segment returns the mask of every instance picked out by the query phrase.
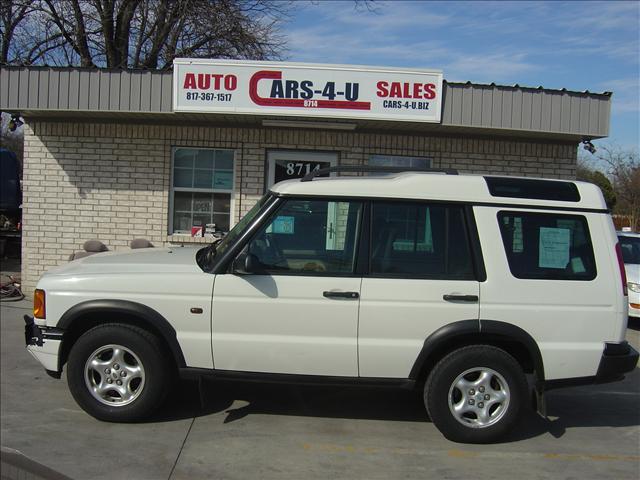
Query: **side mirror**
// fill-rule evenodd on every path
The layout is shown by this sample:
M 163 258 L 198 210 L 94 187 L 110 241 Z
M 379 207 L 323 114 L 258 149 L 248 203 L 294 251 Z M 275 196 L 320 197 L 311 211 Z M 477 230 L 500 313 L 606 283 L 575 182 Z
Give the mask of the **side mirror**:
M 256 256 L 252 254 L 248 253 L 240 253 L 236 258 L 233 263 L 233 273 L 243 275 L 256 273 L 258 266 L 259 262 Z

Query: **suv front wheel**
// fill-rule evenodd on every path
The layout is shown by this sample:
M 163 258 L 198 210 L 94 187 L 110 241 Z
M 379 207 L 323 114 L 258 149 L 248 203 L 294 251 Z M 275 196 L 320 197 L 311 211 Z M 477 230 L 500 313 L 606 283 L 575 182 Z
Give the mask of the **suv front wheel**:
M 73 346 L 68 359 L 67 379 L 70 390 L 77 403 L 89 414 L 100 420 L 116 422 L 128 422 L 140 420 L 150 415 L 164 400 L 172 370 L 163 354 L 162 345 L 154 335 L 140 328 L 124 324 L 103 324 L 91 329 L 82 335 Z
M 468 443 L 485 443 L 494 441 L 510 430 L 519 419 L 521 409 L 526 402 L 528 388 L 526 379 L 519 363 L 505 351 L 489 345 L 474 345 L 461 348 L 448 354 L 434 367 L 425 385 L 424 400 L 430 418 L 445 437 L 452 441 Z

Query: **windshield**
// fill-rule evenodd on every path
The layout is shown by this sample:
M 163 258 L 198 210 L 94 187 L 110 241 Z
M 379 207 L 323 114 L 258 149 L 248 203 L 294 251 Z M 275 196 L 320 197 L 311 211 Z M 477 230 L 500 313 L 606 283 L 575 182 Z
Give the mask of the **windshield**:
M 623 260 L 625 264 L 640 264 L 640 237 L 619 236 L 619 240 L 620 244 L 622 250 Z
M 220 241 L 214 243 L 200 250 L 197 255 L 198 263 L 200 267 L 206 270 L 205 265 L 209 267 L 213 266 L 211 260 L 215 257 L 223 254 L 247 228 L 258 214 L 269 198 L 271 198 L 271 194 L 268 193 L 263 196 Z

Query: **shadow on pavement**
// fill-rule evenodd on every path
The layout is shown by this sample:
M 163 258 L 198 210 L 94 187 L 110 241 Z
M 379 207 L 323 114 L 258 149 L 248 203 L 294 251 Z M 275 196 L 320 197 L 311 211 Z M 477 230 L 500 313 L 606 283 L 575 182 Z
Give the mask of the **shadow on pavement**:
M 298 386 L 274 384 L 246 383 L 211 380 L 203 380 L 201 392 L 198 386 L 198 382 L 182 380 L 180 388 L 181 392 L 170 395 L 163 408 L 150 421 L 166 421 L 203 416 L 215 413 L 226 412 L 225 423 L 239 420 L 251 414 L 264 414 L 306 416 L 336 418 L 368 419 L 406 421 L 424 421 L 428 420 L 419 392 L 391 388 Z
M 640 425 L 640 410 L 637 405 L 640 400 L 640 370 L 638 368 L 622 382 L 600 385 L 585 386 L 554 390 L 547 393 L 547 418 L 543 418 L 532 411 L 526 415 L 519 427 L 506 438 L 505 442 L 529 439 L 547 433 L 556 438 L 561 438 L 568 429 L 590 427 L 627 427 Z
M 195 381 L 182 381 L 179 394 L 172 395 L 165 405 L 150 421 L 159 422 L 205 416 L 217 413 L 225 413 L 225 423 L 240 421 L 253 414 L 279 415 L 420 422 L 430 421 L 423 406 L 420 392 L 385 388 L 301 386 L 281 385 L 207 380 L 202 382 L 202 390 Z M 510 442 L 533 438 L 547 433 L 559 439 L 570 428 L 593 427 L 624 427 L 640 425 L 640 410 L 637 406 L 640 399 L 640 370 L 637 369 L 622 382 L 600 385 L 576 387 L 552 391 L 547 394 L 547 408 L 548 418 L 543 418 L 529 409 L 518 426 L 503 442 Z

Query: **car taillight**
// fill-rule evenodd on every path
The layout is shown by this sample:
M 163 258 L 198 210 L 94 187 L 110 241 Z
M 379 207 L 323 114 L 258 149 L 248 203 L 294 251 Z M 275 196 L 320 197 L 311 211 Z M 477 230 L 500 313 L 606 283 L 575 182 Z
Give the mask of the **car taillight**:
M 617 242 L 615 247 L 618 264 L 620 271 L 621 278 L 623 289 L 624 296 L 628 296 L 628 292 L 625 268 L 622 253 L 621 245 Z
M 36 289 L 34 293 L 34 297 L 33 312 L 34 317 L 40 319 L 46 319 L 45 296 L 45 290 Z

